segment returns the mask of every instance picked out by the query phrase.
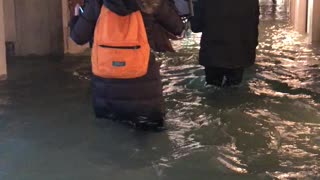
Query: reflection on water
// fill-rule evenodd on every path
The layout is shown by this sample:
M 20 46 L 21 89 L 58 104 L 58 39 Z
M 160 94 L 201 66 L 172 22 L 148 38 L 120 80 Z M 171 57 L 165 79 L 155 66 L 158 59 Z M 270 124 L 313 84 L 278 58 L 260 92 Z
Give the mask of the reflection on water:
M 151 163 L 160 177 L 171 179 L 200 179 L 197 177 L 224 177 L 228 179 L 249 178 L 277 178 L 281 179 L 294 178 L 320 178 L 320 65 L 319 60 L 320 48 L 306 43 L 306 37 L 293 31 L 292 27 L 288 25 L 289 18 L 287 0 L 278 0 L 277 5 L 273 5 L 271 0 L 261 0 L 261 13 L 260 39 L 256 65 L 248 70 L 245 76 L 245 83 L 239 88 L 220 89 L 205 86 L 203 69 L 197 63 L 199 46 L 200 34 L 194 34 L 189 38 L 183 41 L 174 42 L 174 46 L 179 52 L 175 54 L 157 54 L 158 60 L 162 62 L 161 70 L 163 75 L 164 93 L 166 98 L 168 131 L 166 132 L 172 144 L 173 152 Z M 181 170 L 182 174 L 177 174 Z
M 180 42 L 175 42 L 175 46 L 178 50 L 178 54 L 158 54 L 158 60 L 162 62 L 162 71 L 167 111 L 168 131 L 160 133 L 137 132 L 116 124 L 101 128 L 89 121 L 92 117 L 88 90 L 90 70 L 88 61 L 80 63 L 76 57 L 77 67 L 73 75 L 79 77 L 81 81 L 68 76 L 75 69 L 66 61 L 62 66 L 69 72 L 61 73 L 61 66 L 57 61 L 49 65 L 38 61 L 31 61 L 32 69 L 27 61 L 19 61 L 19 71 L 23 71 L 23 75 L 20 79 L 11 74 L 12 79 L 0 87 L 0 179 L 21 179 L 25 180 L 46 179 L 123 179 L 139 180 L 144 179 L 176 180 L 237 179 L 320 179 L 320 48 L 306 43 L 305 37 L 293 31 L 288 24 L 288 10 L 285 0 L 278 0 L 278 5 L 272 5 L 272 0 L 261 0 L 260 43 L 258 49 L 257 64 L 246 71 L 244 84 L 237 88 L 219 89 L 205 86 L 203 68 L 197 63 L 200 33 Z
M 236 89 L 217 89 L 205 87 L 203 71 L 201 67 L 197 65 L 197 56 L 199 35 L 196 35 L 175 46 L 179 49 L 179 55 L 159 56 L 163 63 L 162 70 L 164 78 L 164 86 L 168 111 L 168 123 L 170 127 L 168 134 L 172 142 L 177 146 L 170 163 L 177 165 L 173 169 L 181 167 L 192 170 L 189 166 L 193 163 L 200 164 L 203 172 L 210 174 L 210 170 L 230 174 L 241 174 L 249 178 L 253 173 L 258 177 L 266 177 L 283 179 L 288 178 L 320 178 L 320 79 L 319 48 L 308 45 L 304 36 L 294 32 L 288 24 L 288 8 L 285 1 L 278 1 L 278 5 L 274 5 L 270 2 L 261 1 L 261 10 L 260 43 L 258 49 L 257 64 L 246 73 L 246 83 Z M 186 163 L 185 159 L 194 160 Z M 168 168 L 168 173 L 175 171 Z
M 278 0 L 278 5 L 272 5 L 271 1 L 265 0 L 261 3 L 260 41 L 256 65 L 248 70 L 245 77 L 245 82 L 240 88 L 220 89 L 205 86 L 203 69 L 197 63 L 199 46 L 200 34 L 194 34 L 189 38 L 183 41 L 174 42 L 174 47 L 179 50 L 177 54 L 158 54 L 158 60 L 162 62 L 162 70 L 164 85 L 164 91 L 168 113 L 167 118 L 169 129 L 166 133 L 173 145 L 173 152 L 153 162 L 153 166 L 159 173 L 160 177 L 190 178 L 194 179 L 200 176 L 196 173 L 202 172 L 201 176 L 216 177 L 223 176 L 229 179 L 237 179 L 242 176 L 246 178 L 277 178 L 281 179 L 292 178 L 320 178 L 320 83 L 320 67 L 319 60 L 320 48 L 311 46 L 306 43 L 306 37 L 293 31 L 292 27 L 288 25 L 288 7 L 285 0 Z M 175 174 L 183 168 L 183 175 Z
M 320 48 L 306 44 L 306 37 L 293 31 L 292 27 L 288 25 L 289 18 L 287 0 L 278 0 L 277 5 L 273 5 L 271 0 L 261 0 L 260 43 L 258 47 L 257 64 L 249 69 L 245 76 L 245 82 L 240 88 L 221 89 L 205 86 L 203 69 L 197 63 L 199 46 L 200 34 L 194 34 L 189 38 L 183 41 L 174 42 L 174 46 L 179 52 L 175 54 L 157 54 L 158 60 L 162 62 L 162 70 L 167 110 L 167 121 L 169 129 L 166 133 L 173 145 L 173 152 L 153 162 L 153 166 L 160 177 L 181 178 L 194 179 L 200 176 L 224 177 L 228 179 L 249 178 L 277 178 L 281 179 L 294 178 L 320 178 L 320 65 L 319 60 Z M 183 174 L 176 174 L 183 169 Z

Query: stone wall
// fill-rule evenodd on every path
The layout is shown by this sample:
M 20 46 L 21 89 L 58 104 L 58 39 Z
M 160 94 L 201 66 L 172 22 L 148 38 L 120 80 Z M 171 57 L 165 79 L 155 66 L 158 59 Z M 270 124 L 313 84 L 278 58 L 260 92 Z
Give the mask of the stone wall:
M 63 54 L 63 39 L 62 16 L 62 6 L 61 1 L 55 0 L 5 0 L 5 13 L 6 41 L 13 41 L 15 44 L 15 53 L 20 56 L 31 55 Z
M 0 80 L 6 79 L 5 78 L 7 73 L 6 66 L 6 62 L 5 45 L 5 40 L 4 23 L 4 13 L 3 0 L 0 0 Z

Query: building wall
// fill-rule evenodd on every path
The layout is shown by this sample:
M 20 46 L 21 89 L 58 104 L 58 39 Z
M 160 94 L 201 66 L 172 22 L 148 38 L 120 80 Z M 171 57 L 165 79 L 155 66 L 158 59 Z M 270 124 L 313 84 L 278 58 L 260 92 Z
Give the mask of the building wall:
M 294 17 L 293 22 L 294 20 L 294 26 L 295 30 L 301 33 L 306 33 L 307 31 L 307 17 L 306 19 L 307 13 L 307 0 L 296 0 L 294 8 Z
M 291 21 L 293 25 L 295 30 L 301 33 L 308 33 L 310 43 L 315 42 L 320 42 L 320 0 L 290 0 L 290 5 Z
M 289 4 L 290 8 L 289 6 L 290 12 L 290 20 L 293 25 L 295 21 L 295 16 L 296 2 L 295 0 L 290 0 Z
M 5 45 L 5 40 L 4 23 L 4 13 L 3 0 L 0 0 L 0 80 L 2 80 L 4 79 L 6 74 L 7 74 L 6 67 L 6 62 Z
M 55 0 L 5 0 L 6 10 L 5 22 L 6 26 L 6 41 L 15 41 L 15 47 L 16 55 L 24 56 L 25 55 L 36 55 L 59 54 L 63 54 L 63 39 L 62 16 L 62 6 L 61 1 Z
M 15 17 L 15 11 L 14 0 L 3 0 L 4 4 L 4 8 L 5 28 L 5 39 L 6 41 L 15 42 L 16 40 L 16 34 Z
M 313 42 L 320 42 L 320 0 L 313 0 L 313 4 L 312 19 L 312 25 L 310 35 L 310 41 Z

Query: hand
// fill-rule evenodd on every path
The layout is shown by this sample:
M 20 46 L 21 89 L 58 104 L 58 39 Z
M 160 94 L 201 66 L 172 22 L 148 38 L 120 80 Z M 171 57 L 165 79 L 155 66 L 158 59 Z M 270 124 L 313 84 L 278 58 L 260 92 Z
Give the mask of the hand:
M 80 8 L 81 8 L 80 4 L 76 4 L 74 10 L 74 16 L 79 16 L 80 14 Z
M 84 5 L 84 0 L 68 0 L 68 4 L 70 13 L 70 17 L 74 16 L 76 13 L 75 8 L 78 3 L 80 6 Z M 79 12 L 79 11 L 80 10 L 76 11 Z

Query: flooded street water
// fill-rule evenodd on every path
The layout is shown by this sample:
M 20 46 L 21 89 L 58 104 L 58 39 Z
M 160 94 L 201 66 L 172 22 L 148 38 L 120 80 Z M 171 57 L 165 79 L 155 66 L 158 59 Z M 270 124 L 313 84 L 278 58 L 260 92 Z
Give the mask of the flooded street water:
M 179 179 L 187 178 L 196 179 L 201 174 L 206 174 L 211 178 L 219 176 L 229 179 L 250 178 L 299 178 L 320 179 L 320 65 L 320 47 L 308 45 L 306 37 L 294 32 L 288 24 L 289 16 L 285 2 L 278 2 L 277 7 L 270 2 L 262 1 L 261 6 L 260 43 L 258 49 L 257 64 L 248 71 L 245 78 L 246 82 L 241 87 L 232 89 L 217 89 L 205 87 L 202 67 L 196 66 L 198 57 L 189 52 L 197 51 L 197 47 L 193 41 L 184 42 L 182 52 L 186 58 L 164 58 L 163 73 L 165 77 L 165 90 L 168 104 L 169 116 L 168 120 L 172 127 L 168 134 L 170 139 L 176 144 L 176 151 L 173 155 L 172 167 L 167 170 Z M 185 173 L 175 174 L 177 168 L 184 169 Z M 195 37 L 195 41 L 199 38 Z
M 258 179 L 320 179 L 320 46 L 308 44 L 305 36 L 295 32 L 289 24 L 289 14 L 284 2 L 279 0 L 277 5 L 272 5 L 271 0 L 261 0 L 260 41 L 256 65 L 247 70 L 244 83 L 240 87 L 221 89 L 205 86 L 203 67 L 198 65 L 197 56 L 199 35 L 195 35 L 182 42 L 175 42 L 175 46 L 180 49 L 178 54 L 157 55 L 161 62 L 167 111 L 167 131 L 159 133 L 141 132 L 111 122 L 105 128 L 95 125 L 91 108 L 89 84 L 87 73 L 89 62 L 77 58 L 66 63 L 49 60 L 13 60 L 10 65 L 11 69 L 8 82 L 0 82 L 0 180 L 85 180 L 89 179 L 96 180 L 104 179 L 117 180 L 167 180 Z M 80 65 L 74 66 L 75 61 L 82 61 Z

